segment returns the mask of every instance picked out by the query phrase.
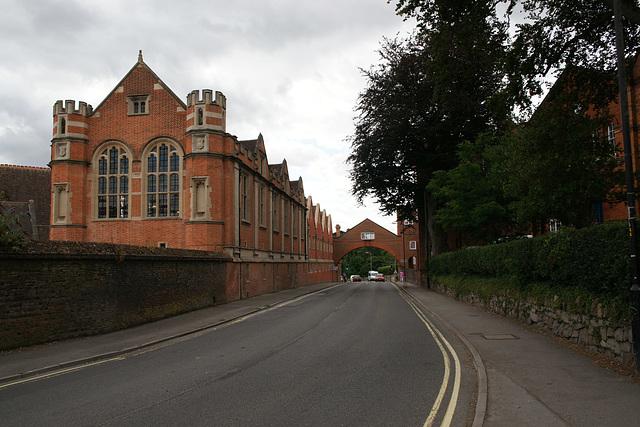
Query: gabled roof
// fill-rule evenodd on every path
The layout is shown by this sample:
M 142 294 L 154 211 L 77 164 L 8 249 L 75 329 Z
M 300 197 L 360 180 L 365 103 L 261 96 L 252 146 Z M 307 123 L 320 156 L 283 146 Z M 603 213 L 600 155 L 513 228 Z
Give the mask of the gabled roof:
M 246 149 L 250 154 L 255 154 L 262 153 L 266 158 L 266 152 L 263 135 L 260 133 L 256 139 L 248 140 L 239 140 L 240 145 Z
M 187 108 L 186 104 L 171 90 L 143 60 L 141 49 L 138 56 L 138 61 L 134 65 L 127 73 L 118 83 L 114 88 L 101 102 L 93 111 L 94 114 L 102 105 L 123 83 L 129 76 L 137 67 L 141 67 L 147 71 L 162 87 L 166 91 L 170 94 L 181 107 L 186 110 Z
M 290 181 L 290 185 L 292 193 L 294 192 L 302 197 L 304 196 L 304 189 L 302 177 L 299 177 L 298 180 L 294 181 Z
M 288 177 L 288 169 L 286 160 L 283 160 L 282 163 L 276 164 L 269 164 L 268 166 L 271 172 L 279 178 L 277 179 L 281 179 L 286 176 Z

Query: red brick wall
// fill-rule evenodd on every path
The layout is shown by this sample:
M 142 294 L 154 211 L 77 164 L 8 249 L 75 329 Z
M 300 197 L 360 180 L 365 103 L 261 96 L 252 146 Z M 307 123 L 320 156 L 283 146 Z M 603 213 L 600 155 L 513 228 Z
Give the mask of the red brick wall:
M 13 252 L 0 254 L 0 350 L 4 350 L 59 340 L 110 332 L 227 301 L 226 285 L 233 282 L 237 265 L 223 258 L 203 257 L 195 258 L 157 255 L 145 256 L 84 255 L 38 254 L 18 254 Z

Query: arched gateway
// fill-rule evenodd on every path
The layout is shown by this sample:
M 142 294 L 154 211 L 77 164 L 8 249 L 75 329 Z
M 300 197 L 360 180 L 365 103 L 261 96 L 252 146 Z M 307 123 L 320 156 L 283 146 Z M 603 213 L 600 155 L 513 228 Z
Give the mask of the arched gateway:
M 371 220 L 365 219 L 354 227 L 350 229 L 345 233 L 341 233 L 340 226 L 336 224 L 336 232 L 333 239 L 334 247 L 334 260 L 336 264 L 339 264 L 343 257 L 348 253 L 355 249 L 363 247 L 376 247 L 384 250 L 388 252 L 398 260 L 400 268 L 404 267 L 405 272 L 408 268 L 417 274 L 419 273 L 420 257 L 417 242 L 417 231 L 412 224 L 398 223 L 398 234 L 394 234 Z M 410 274 L 412 277 L 416 274 Z

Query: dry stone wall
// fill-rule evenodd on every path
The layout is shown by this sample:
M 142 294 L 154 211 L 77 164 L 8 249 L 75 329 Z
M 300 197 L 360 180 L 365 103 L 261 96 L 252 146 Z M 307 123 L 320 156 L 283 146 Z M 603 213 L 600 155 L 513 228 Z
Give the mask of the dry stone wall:
M 532 302 L 505 296 L 494 296 L 487 301 L 472 293 L 465 295 L 458 295 L 457 299 L 472 305 L 479 306 L 493 313 L 498 314 L 563 338 L 587 348 L 592 351 L 600 353 L 630 365 L 633 363 L 631 325 L 617 325 L 609 320 L 607 310 L 600 304 L 594 303 L 589 314 L 574 314 L 545 305 L 539 305 Z M 456 298 L 452 292 L 436 283 L 432 283 L 434 290 Z

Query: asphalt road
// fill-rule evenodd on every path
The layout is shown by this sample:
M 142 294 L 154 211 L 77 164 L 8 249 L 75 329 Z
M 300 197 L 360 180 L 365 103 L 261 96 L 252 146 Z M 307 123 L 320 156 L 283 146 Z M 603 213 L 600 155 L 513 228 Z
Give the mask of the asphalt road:
M 437 327 L 392 284 L 363 282 L 339 286 L 277 306 L 229 324 L 125 356 L 35 378 L 0 390 L 0 426 L 77 425 L 147 425 L 376 426 L 469 425 L 472 418 L 475 380 L 464 348 Z

